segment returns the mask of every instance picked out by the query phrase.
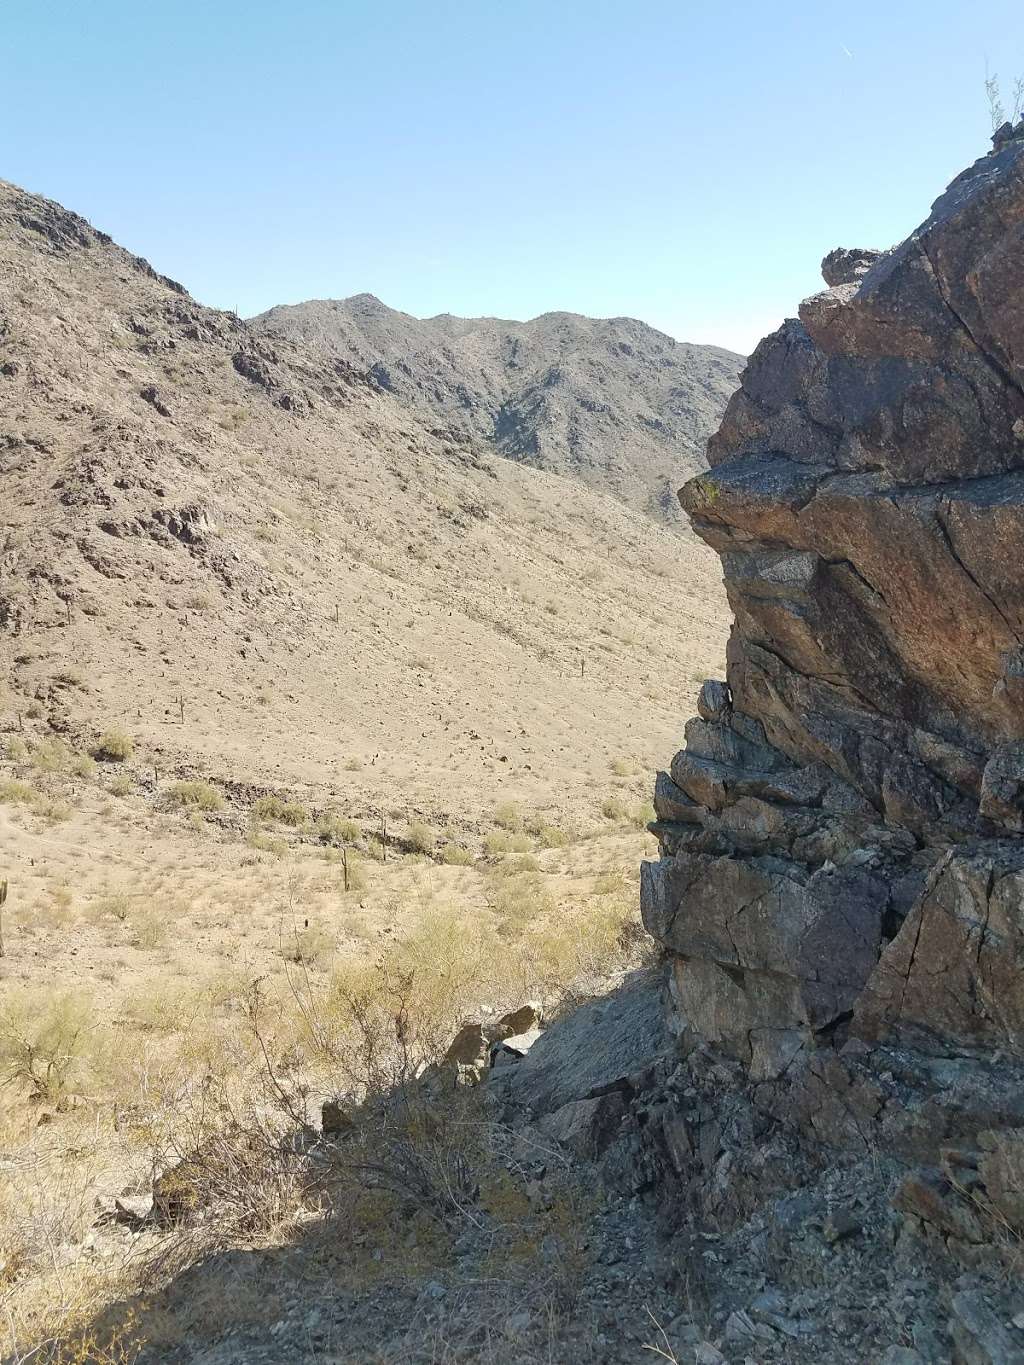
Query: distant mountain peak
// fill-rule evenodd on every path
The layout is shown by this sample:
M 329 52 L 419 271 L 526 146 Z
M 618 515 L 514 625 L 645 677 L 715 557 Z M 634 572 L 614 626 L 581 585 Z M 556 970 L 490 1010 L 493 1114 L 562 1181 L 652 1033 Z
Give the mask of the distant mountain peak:
M 679 342 L 638 319 L 627 317 L 598 319 L 567 311 L 550 311 L 526 321 L 441 314 L 421 319 L 392 308 L 365 292 L 340 300 L 314 300 L 275 308 L 251 321 L 255 329 L 287 336 L 327 356 L 343 358 L 367 372 L 423 422 L 452 421 L 505 457 L 578 478 L 661 520 L 682 520 L 674 494 L 681 481 L 705 466 L 704 447 L 739 380 L 743 358 L 719 348 Z

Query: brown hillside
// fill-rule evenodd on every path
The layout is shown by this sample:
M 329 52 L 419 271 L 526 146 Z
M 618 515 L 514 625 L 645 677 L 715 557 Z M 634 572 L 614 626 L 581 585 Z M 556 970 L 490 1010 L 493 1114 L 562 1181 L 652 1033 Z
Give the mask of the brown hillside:
M 722 654 L 725 604 L 713 555 L 573 480 L 490 457 L 461 430 L 431 429 L 348 365 L 209 309 L 61 207 L 3 183 L 0 194 L 0 645 L 9 729 L 27 712 L 82 741 L 116 723 L 130 731 L 161 772 L 205 773 L 217 782 L 334 789 L 356 810 L 373 802 L 406 811 L 470 815 L 505 790 L 542 804 L 556 787 L 570 805 L 585 799 L 591 778 L 618 752 L 647 757 L 670 742 L 682 698 Z

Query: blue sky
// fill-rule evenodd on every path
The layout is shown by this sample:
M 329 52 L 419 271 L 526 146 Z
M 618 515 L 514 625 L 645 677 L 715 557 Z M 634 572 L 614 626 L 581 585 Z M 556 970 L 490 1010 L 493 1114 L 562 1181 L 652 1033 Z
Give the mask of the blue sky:
M 1009 85 L 1024 65 L 1024 22 L 1018 0 L 863 0 L 859 3 L 625 0 L 288 0 L 0 0 L 0 75 L 4 112 L 0 174 L 77 210 L 210 304 L 249 314 L 279 302 L 368 291 L 417 316 L 443 312 L 524 317 L 551 309 L 641 317 L 681 338 L 747 349 L 819 285 L 818 260 L 835 245 L 890 245 L 915 225 L 953 174 L 988 148 L 985 63 Z

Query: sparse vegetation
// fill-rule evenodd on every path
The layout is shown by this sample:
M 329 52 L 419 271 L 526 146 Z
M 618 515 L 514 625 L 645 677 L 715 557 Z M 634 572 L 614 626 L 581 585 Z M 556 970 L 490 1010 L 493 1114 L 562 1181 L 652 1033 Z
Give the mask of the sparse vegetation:
M 104 733 L 89 750 L 93 758 L 102 762 L 117 763 L 125 762 L 133 756 L 135 746 L 132 737 L 122 730 L 114 728 Z
M 422 821 L 414 821 L 408 828 L 405 841 L 410 851 L 414 853 L 427 854 L 433 852 L 437 841 L 437 833 Z
M 287 801 L 273 794 L 269 794 L 257 799 L 252 808 L 253 816 L 258 820 L 273 821 L 296 829 L 305 826 L 308 820 L 308 814 L 305 808 L 298 802 Z
M 222 810 L 225 805 L 224 797 L 218 789 L 208 782 L 197 780 L 176 782 L 169 788 L 168 795 L 172 803 L 184 807 L 204 812 L 216 812 Z
M 444 864 L 456 866 L 472 866 L 475 860 L 471 852 L 457 843 L 449 842 L 443 845 L 441 852 L 441 859 Z
M 79 1079 L 85 1064 L 87 1043 L 94 1024 L 92 1010 L 83 998 L 70 992 L 54 992 L 44 988 L 13 991 L 0 1006 L 0 1072 L 7 1082 L 19 1081 L 25 1084 L 33 1095 L 47 1103 L 58 1104 L 65 1100 L 70 1089 Z
M 343 817 L 339 813 L 329 810 L 324 812 L 317 818 L 314 828 L 314 833 L 322 842 L 333 845 L 353 845 L 361 839 L 361 829 L 357 822 Z
M 525 827 L 525 818 L 522 810 L 518 803 L 510 800 L 501 803 L 494 808 L 494 822 L 498 827 L 511 833 L 520 833 Z

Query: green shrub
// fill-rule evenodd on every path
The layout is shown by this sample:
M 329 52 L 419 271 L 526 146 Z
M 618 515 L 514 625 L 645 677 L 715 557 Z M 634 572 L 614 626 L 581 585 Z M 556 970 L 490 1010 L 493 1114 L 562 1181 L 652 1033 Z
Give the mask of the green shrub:
M 69 993 L 55 993 L 42 989 L 21 991 L 8 997 L 0 1007 L 0 1076 L 9 1081 L 19 1080 L 31 1086 L 33 1093 L 48 1104 L 62 1101 L 83 1068 L 89 1034 L 93 1026 L 91 1010 L 85 999 Z

